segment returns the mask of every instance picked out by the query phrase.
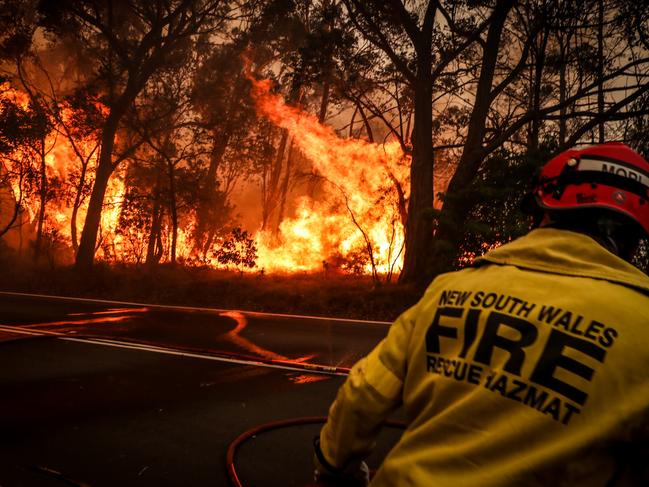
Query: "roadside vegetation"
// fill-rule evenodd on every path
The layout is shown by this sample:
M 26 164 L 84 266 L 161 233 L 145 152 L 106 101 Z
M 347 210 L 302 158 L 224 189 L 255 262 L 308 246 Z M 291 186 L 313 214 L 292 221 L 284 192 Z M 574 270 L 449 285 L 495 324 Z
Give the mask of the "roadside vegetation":
M 58 267 L 36 265 L 28 261 L 19 264 L 6 255 L 0 257 L 0 267 L 4 269 L 0 287 L 0 291 L 7 291 L 171 305 L 205 307 L 346 318 L 391 321 L 418 299 L 420 293 L 411 286 L 395 284 L 373 285 L 371 276 L 353 276 L 330 272 L 292 274 L 288 275 L 238 272 L 201 268 L 174 267 L 162 265 L 149 268 L 130 265 L 114 265 L 98 264 L 92 274 L 81 278 L 72 266 Z

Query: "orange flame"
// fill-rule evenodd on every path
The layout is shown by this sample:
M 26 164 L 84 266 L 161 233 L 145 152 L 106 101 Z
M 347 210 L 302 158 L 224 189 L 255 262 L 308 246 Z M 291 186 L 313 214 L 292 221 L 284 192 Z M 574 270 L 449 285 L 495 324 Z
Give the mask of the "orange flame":
M 364 272 L 388 273 L 401 266 L 404 234 L 400 208 L 404 201 L 400 201 L 398 188 L 407 195 L 409 159 L 397 141 L 378 144 L 358 139 L 341 139 L 330 127 L 320 124 L 316 118 L 294 107 L 288 106 L 280 96 L 272 93 L 270 80 L 257 80 L 250 76 L 258 111 L 275 124 L 287 130 L 293 138 L 293 142 L 313 165 L 313 171 L 325 180 L 325 197 L 319 200 L 304 197 L 300 199 L 294 217 L 285 219 L 280 225 L 281 246 L 272 246 L 274 239 L 265 231 L 256 235 L 259 243 L 259 267 L 272 271 L 315 271 L 338 257 L 349 258 L 353 255 L 365 255 Z
M 22 109 L 25 110 L 28 108 L 30 102 L 29 97 L 27 94 L 19 90 L 14 89 L 9 82 L 0 83 L 0 99 L 4 99 L 8 100 L 17 105 Z
M 317 197 L 300 196 L 287 206 L 289 215 L 278 226 L 279 235 L 259 230 L 255 235 L 258 251 L 257 268 L 269 272 L 310 272 L 342 267 L 363 273 L 390 274 L 401 268 L 404 240 L 403 217 L 409 189 L 410 156 L 405 154 L 397 140 L 378 145 L 364 140 L 340 138 L 332 128 L 319 123 L 315 117 L 285 103 L 282 97 L 271 92 L 271 81 L 250 78 L 258 112 L 289 133 L 293 144 L 310 163 L 309 172 L 322 183 Z M 126 190 L 124 168 L 120 168 L 111 177 L 104 203 L 101 222 L 101 243 L 97 255 L 98 259 L 127 262 L 141 262 L 148 237 L 144 228 L 117 229 Z M 48 178 L 68 181 L 79 172 L 79 159 L 67 137 L 54 133 L 48 136 L 47 144 L 50 148 L 45 161 Z M 72 215 L 71 198 L 58 195 L 47 202 L 46 226 L 55 229 L 61 242 L 71 248 L 72 240 L 70 228 Z M 178 228 L 177 257 L 181 260 L 190 257 L 193 247 L 191 221 Z M 2 95 L 27 108 L 29 104 L 29 96 L 2 84 Z M 37 219 L 40 203 L 36 195 L 22 200 L 32 223 Z M 77 213 L 77 235 L 81 233 L 87 209 L 87 196 Z M 92 136 L 85 140 L 76 141 L 87 156 L 97 142 Z M 97 164 L 98 150 L 90 156 L 88 177 L 92 177 Z M 74 118 L 75 114 L 71 108 L 63 107 L 62 114 L 64 122 Z M 223 267 L 213 257 L 209 264 L 215 267 Z M 170 244 L 166 235 L 164 245 L 167 249 Z
M 62 186 L 58 187 L 54 196 L 49 198 L 46 205 L 44 228 L 50 231 L 56 231 L 57 239 L 63 246 L 72 247 L 71 224 L 73 210 L 71 202 L 75 197 L 64 194 L 68 191 L 67 186 L 78 184 L 72 174 L 79 171 L 80 162 L 69 139 L 65 137 L 61 126 L 57 126 L 44 140 L 45 155 L 44 160 L 46 177 L 50 186 L 56 182 Z M 110 181 L 105 200 L 105 209 L 102 215 L 102 233 L 105 241 L 109 241 L 114 246 L 113 240 L 120 238 L 114 234 L 117 227 L 120 203 L 125 191 L 122 175 L 118 171 Z M 31 194 L 19 186 L 18 178 L 8 178 L 15 200 L 22 194 L 21 203 L 25 213 L 27 223 L 34 225 L 39 214 L 40 202 L 38 194 Z M 98 153 L 97 142 L 91 135 L 83 139 L 77 138 L 75 144 L 84 157 L 89 157 L 86 178 L 92 178 L 97 162 Z M 18 164 L 31 165 L 38 171 L 38 157 L 17 149 L 16 154 L 11 154 L 3 160 L 8 172 L 16 174 L 20 171 Z M 26 110 L 29 108 L 30 99 L 28 94 L 12 87 L 6 82 L 0 85 L 0 99 L 6 99 Z M 81 233 L 87 211 L 88 198 L 86 197 L 79 208 L 77 216 L 77 236 Z M 73 109 L 63 105 L 61 112 L 63 123 L 70 123 L 77 114 Z M 108 108 L 97 102 L 96 107 L 103 113 L 107 112 Z M 103 253 L 101 248 L 98 253 L 101 259 Z

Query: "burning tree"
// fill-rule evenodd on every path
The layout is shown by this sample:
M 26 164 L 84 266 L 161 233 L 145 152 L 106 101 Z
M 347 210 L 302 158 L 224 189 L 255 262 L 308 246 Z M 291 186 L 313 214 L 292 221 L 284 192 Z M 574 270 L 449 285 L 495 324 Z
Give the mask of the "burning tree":
M 49 168 L 48 159 L 55 143 L 55 138 L 50 136 L 52 129 L 52 121 L 45 108 L 42 100 L 33 91 L 28 94 L 18 93 L 4 84 L 1 97 L 3 133 L 2 150 L 0 156 L 2 164 L 0 172 L 0 184 L 5 187 L 13 202 L 11 215 L 0 230 L 0 235 L 4 234 L 16 224 L 20 226 L 24 223 L 20 217 L 21 210 L 26 209 L 29 214 L 29 221 L 36 220 L 36 232 L 33 257 L 37 260 L 40 256 L 44 240 L 51 231 L 47 215 L 47 204 L 61 194 L 59 190 L 61 179 Z
M 29 103 L 26 98 L 22 98 L 5 83 L 1 83 L 0 88 L 0 162 L 0 203 L 2 210 L 2 220 L 0 220 L 0 237 L 7 233 L 16 224 L 20 225 L 19 216 L 23 208 L 23 201 L 26 191 L 26 181 L 27 175 L 30 170 L 30 156 L 19 149 L 24 146 L 29 145 L 28 141 L 32 139 L 37 140 L 42 138 L 43 124 L 37 113 L 29 109 Z
M 522 232 L 527 224 L 515 208 L 525 181 L 539 162 L 569 145 L 609 139 L 624 141 L 641 150 L 646 144 L 649 59 L 644 10 L 620 0 L 589 0 L 582 8 L 565 1 L 498 0 L 493 2 L 317 0 L 313 2 L 197 0 L 45 1 L 2 0 L 0 51 L 5 93 L 14 92 L 21 102 L 2 97 L 0 131 L 2 215 L 0 231 L 9 237 L 24 221 L 37 250 L 76 252 L 76 267 L 86 270 L 95 258 L 152 265 L 167 262 L 223 267 L 235 263 L 229 249 L 214 243 L 253 239 L 257 248 L 256 265 L 269 272 L 319 271 L 323 267 L 371 274 L 378 283 L 401 271 L 401 281 L 427 281 L 431 275 L 466 263 L 466 258 Z M 222 234 L 233 226 L 252 230 L 246 237 Z M 236 260 L 239 271 L 253 269 Z
M 78 247 L 78 217 L 92 190 L 100 141 L 99 136 L 99 128 L 103 124 L 106 111 L 104 106 L 98 100 L 96 94 L 86 90 L 80 90 L 60 101 L 54 100 L 52 115 L 56 122 L 55 129 L 60 137 L 65 139 L 76 159 L 70 162 L 65 181 L 66 204 L 71 207 L 70 220 L 70 236 L 72 248 L 76 254 Z
M 196 209 L 196 220 L 193 232 L 195 254 L 200 258 L 204 259 L 216 236 L 228 222 L 230 206 L 230 198 L 238 180 L 247 176 L 252 160 L 260 155 L 254 153 L 255 125 L 255 115 L 242 66 L 242 56 L 246 45 L 244 32 L 230 44 L 215 46 L 199 54 L 199 68 L 195 71 L 192 85 L 191 98 L 204 138 L 208 160 L 207 169 L 198 186 L 198 199 Z
M 489 155 L 502 148 L 513 152 L 529 151 L 532 158 L 543 144 L 543 138 L 560 140 L 554 146 L 556 151 L 582 142 L 619 138 L 628 140 L 628 134 L 611 132 L 617 121 L 638 117 L 630 108 L 649 88 L 646 79 L 649 67 L 646 16 L 629 3 L 612 0 L 595 0 L 576 5 L 572 2 L 537 2 L 521 0 L 503 0 L 462 4 L 453 1 L 399 2 L 344 0 L 347 13 L 361 35 L 376 48 L 376 58 L 384 71 L 393 74 L 406 88 L 406 94 L 413 102 L 414 124 L 409 140 L 413 156 L 410 175 L 412 189 L 409 202 L 405 260 L 401 280 L 428 282 L 432 274 L 445 271 L 460 264 L 463 240 L 471 223 L 471 189 Z M 454 160 L 454 169 L 438 211 L 433 210 L 434 162 L 448 150 Z
M 273 251 L 270 244 L 264 251 L 261 259 L 270 268 L 282 266 L 312 270 L 319 268 L 323 256 L 345 254 L 359 247 L 366 251 L 370 265 L 366 270 L 378 278 L 378 273 L 391 274 L 403 243 L 403 227 L 395 224 L 400 218 L 399 203 L 401 196 L 394 188 L 391 180 L 399 178 L 401 188 L 406 186 L 405 178 L 408 162 L 398 143 L 374 144 L 361 140 L 346 140 L 339 137 L 329 128 L 320 124 L 316 118 L 284 103 L 281 97 L 271 92 L 269 81 L 260 82 L 252 78 L 253 90 L 260 112 L 285 129 L 294 137 L 294 143 L 314 165 L 314 175 L 324 180 L 332 188 L 327 191 L 325 201 L 316 201 L 310 198 L 303 198 L 295 218 L 286 218 L 280 225 L 283 242 L 280 251 Z
M 134 0 L 123 2 L 96 2 L 90 1 L 42 2 L 42 8 L 45 14 L 44 24 L 62 37 L 77 36 L 80 44 L 87 47 L 93 54 L 95 59 L 94 72 L 106 85 L 104 104 L 108 107 L 108 114 L 102 129 L 101 146 L 95 179 L 76 259 L 77 268 L 87 270 L 92 266 L 104 199 L 110 177 L 127 154 L 115 156 L 114 152 L 117 133 L 126 113 L 134 108 L 134 103 L 154 73 L 171 65 L 182 65 L 191 51 L 192 40 L 201 35 L 207 35 L 218 29 L 226 20 L 230 9 L 229 2 L 218 0 L 197 0 L 191 1 L 169 0 L 154 3 Z

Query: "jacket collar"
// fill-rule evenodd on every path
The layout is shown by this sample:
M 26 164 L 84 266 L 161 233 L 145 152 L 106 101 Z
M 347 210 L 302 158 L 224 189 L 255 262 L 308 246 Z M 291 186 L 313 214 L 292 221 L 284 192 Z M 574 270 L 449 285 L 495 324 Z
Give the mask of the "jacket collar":
M 475 261 L 475 265 L 490 263 L 505 265 L 512 265 L 522 268 L 545 272 L 604 280 L 632 287 L 649 293 L 649 277 L 632 265 L 607 250 L 590 237 L 579 233 L 549 228 L 540 228 L 532 231 L 525 236 L 489 252 Z

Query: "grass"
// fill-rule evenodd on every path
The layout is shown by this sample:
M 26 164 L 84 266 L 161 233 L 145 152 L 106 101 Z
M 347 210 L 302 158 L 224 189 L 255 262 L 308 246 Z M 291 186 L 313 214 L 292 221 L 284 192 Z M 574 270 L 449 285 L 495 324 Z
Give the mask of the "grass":
M 396 284 L 373 285 L 371 278 L 366 276 L 353 276 L 329 273 L 278 275 L 242 274 L 220 270 L 161 266 L 151 268 L 131 266 L 98 264 L 90 275 L 81 276 L 71 266 L 53 267 L 0 259 L 0 264 L 4 269 L 0 290 L 161 304 L 208 307 L 280 313 L 391 321 L 418 299 L 420 293 L 413 288 Z

